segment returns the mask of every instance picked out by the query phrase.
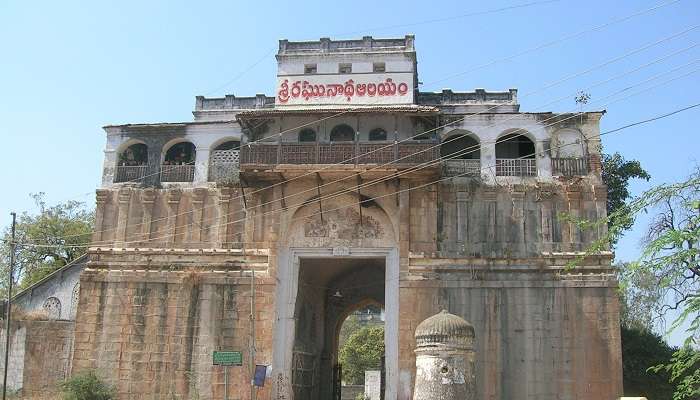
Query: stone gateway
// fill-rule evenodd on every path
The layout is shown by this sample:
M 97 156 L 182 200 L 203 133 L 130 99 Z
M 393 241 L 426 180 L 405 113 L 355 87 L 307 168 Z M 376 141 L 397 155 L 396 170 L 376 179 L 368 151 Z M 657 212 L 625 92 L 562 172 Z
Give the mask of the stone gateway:
M 102 185 L 96 192 L 95 232 L 81 279 L 68 374 L 92 368 L 117 387 L 118 399 L 224 399 L 224 366 L 211 365 L 214 351 L 242 351 L 243 366 L 229 368 L 227 397 L 233 399 L 331 400 L 342 378 L 338 377 L 338 333 L 345 316 L 369 304 L 378 304 L 385 312 L 384 400 L 409 400 L 426 370 L 420 322 L 444 309 L 470 325 L 469 345 L 454 350 L 466 353 L 460 372 L 450 376 L 451 359 L 445 359 L 449 381 L 473 391 L 473 399 L 614 399 L 623 391 L 617 286 L 609 252 L 585 254 L 586 247 L 605 232 L 583 229 L 558 217 L 563 213 L 593 219 L 606 217 L 606 190 L 601 178 L 599 121 L 604 112 L 566 113 L 521 113 L 516 91 L 420 92 L 414 36 L 381 40 L 368 36 L 357 40 L 279 41 L 276 94 L 247 97 L 196 98 L 193 122 L 107 125 Z M 250 387 L 255 365 L 268 365 L 272 372 L 262 387 Z

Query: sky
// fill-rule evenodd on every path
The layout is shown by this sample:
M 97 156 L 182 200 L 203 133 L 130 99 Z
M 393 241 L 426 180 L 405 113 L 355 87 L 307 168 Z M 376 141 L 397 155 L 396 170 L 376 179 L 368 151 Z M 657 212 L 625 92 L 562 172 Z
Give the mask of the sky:
M 689 0 L 579 1 L 497 0 L 486 2 L 464 1 L 300 1 L 296 2 L 190 1 L 65 1 L 58 2 L 2 1 L 0 5 L 0 135 L 5 145 L 0 167 L 3 189 L 0 198 L 0 227 L 10 224 L 10 212 L 36 211 L 28 194 L 45 191 L 49 204 L 72 199 L 94 204 L 94 191 L 100 182 L 105 136 L 101 127 L 108 124 L 191 121 L 196 96 L 274 94 L 276 67 L 274 56 L 279 39 L 308 40 L 324 37 L 338 38 L 415 36 L 421 91 L 519 88 L 521 111 L 572 111 L 605 109 L 601 132 L 700 102 L 699 72 L 700 32 L 700 2 Z M 698 140 L 693 121 L 700 117 L 700 107 L 665 119 L 603 137 L 604 151 L 639 160 L 652 177 L 650 182 L 632 182 L 631 189 L 636 195 L 652 185 L 680 180 L 689 174 L 698 163 Z M 634 260 L 638 254 L 645 221 L 641 219 L 619 244 L 616 256 L 618 260 Z M 604 66 L 599 65 L 686 30 L 678 36 Z M 590 103 L 582 107 L 575 104 L 574 95 L 582 90 L 591 94 Z M 591 72 L 543 90 L 545 86 L 586 70 Z M 658 59 L 662 60 L 648 67 L 638 68 Z M 657 10 L 641 13 L 658 5 Z

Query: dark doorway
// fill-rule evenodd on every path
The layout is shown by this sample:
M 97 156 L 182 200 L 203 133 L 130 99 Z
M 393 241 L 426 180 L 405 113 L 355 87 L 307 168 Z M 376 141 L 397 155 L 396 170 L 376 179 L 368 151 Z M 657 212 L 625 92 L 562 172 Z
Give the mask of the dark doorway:
M 381 319 L 384 303 L 385 273 L 385 260 L 381 258 L 309 258 L 300 260 L 298 289 L 295 306 L 295 334 L 292 361 L 292 383 L 295 399 L 323 400 L 336 398 L 340 391 L 337 385 L 343 381 L 340 364 L 339 347 L 343 323 L 351 316 L 368 319 L 361 313 L 370 311 L 372 319 Z

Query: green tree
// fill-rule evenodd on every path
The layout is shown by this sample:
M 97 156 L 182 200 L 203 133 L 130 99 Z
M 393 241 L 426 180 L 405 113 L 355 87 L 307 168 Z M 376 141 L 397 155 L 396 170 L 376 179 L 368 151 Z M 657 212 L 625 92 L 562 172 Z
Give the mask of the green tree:
M 621 330 L 622 347 L 624 396 L 639 397 L 644 397 L 657 400 L 671 400 L 673 396 L 674 386 L 669 383 L 670 375 L 667 371 L 654 372 L 649 369 L 658 365 L 668 363 L 671 359 L 676 349 L 671 348 L 659 335 L 653 333 L 645 328 L 628 328 L 623 326 Z
M 381 358 L 384 354 L 384 328 L 381 326 L 365 326 L 351 335 L 345 343 L 340 349 L 339 356 L 339 360 L 343 368 L 343 380 L 349 384 L 362 384 L 364 381 L 364 374 L 366 370 L 376 369 L 380 367 L 381 363 Z
M 93 228 L 94 215 L 91 211 L 86 210 L 83 203 L 75 201 L 67 201 L 51 206 L 47 205 L 44 193 L 30 194 L 39 211 L 37 214 L 23 213 L 18 216 L 16 231 L 16 241 L 21 244 L 16 247 L 15 271 L 13 276 L 20 289 L 25 288 L 40 280 L 45 276 L 71 262 L 85 253 Z M 0 262 L 5 278 L 9 272 L 10 236 L 10 227 L 7 227 L 3 235 L 0 258 Z M 6 292 L 6 279 L 2 279 L 0 290 Z
M 647 171 L 642 168 L 640 162 L 636 160 L 627 160 L 617 152 L 611 155 L 603 154 L 602 159 L 602 177 L 603 181 L 607 187 L 607 202 L 606 206 L 608 215 L 617 212 L 622 212 L 624 215 L 628 207 L 627 202 L 631 197 L 629 190 L 629 183 L 631 179 L 643 179 L 647 181 L 651 178 Z M 628 218 L 623 225 L 624 230 L 631 228 L 633 222 Z M 614 238 L 613 247 L 618 238 Z
M 684 330 L 685 338 L 684 346 L 676 351 L 669 362 L 658 366 L 653 370 L 668 372 L 675 387 L 674 400 L 695 399 L 700 398 L 700 353 L 695 350 L 699 344 L 700 330 L 700 169 L 686 180 L 675 184 L 664 184 L 654 187 L 632 201 L 609 214 L 607 219 L 598 223 L 607 223 L 609 227 L 608 234 L 593 244 L 588 251 L 595 252 L 607 249 L 635 220 L 642 213 L 652 213 L 652 218 L 648 228 L 640 258 L 635 262 L 623 264 L 620 273 L 622 284 L 648 294 L 654 314 L 663 317 L 670 310 L 679 310 L 679 316 L 672 322 L 671 329 L 677 329 L 684 324 L 688 324 L 688 328 Z M 595 223 L 581 222 L 582 227 L 590 227 Z

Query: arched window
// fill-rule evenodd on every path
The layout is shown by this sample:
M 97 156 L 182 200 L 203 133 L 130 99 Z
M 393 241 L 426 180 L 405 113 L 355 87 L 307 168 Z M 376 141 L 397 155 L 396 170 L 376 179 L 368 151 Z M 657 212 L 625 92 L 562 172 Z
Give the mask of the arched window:
M 352 127 L 346 124 L 341 124 L 334 127 L 331 132 L 330 137 L 330 142 L 341 142 L 354 141 L 355 133 Z
M 496 154 L 496 176 L 537 176 L 537 170 L 535 156 L 535 145 L 527 136 L 517 133 L 511 133 L 498 138 L 495 146 Z
M 147 164 L 148 158 L 148 150 L 146 145 L 142 143 L 137 143 L 131 145 L 119 154 L 118 166 L 142 166 Z
M 316 140 L 316 133 L 313 129 L 309 128 L 304 128 L 299 132 L 298 137 L 298 141 L 301 142 L 315 142 Z
M 114 182 L 140 182 L 145 178 L 148 161 L 148 149 L 146 145 L 142 143 L 136 143 L 129 146 L 118 154 L 117 165 L 115 171 Z
M 194 178 L 195 166 L 195 145 L 189 142 L 181 142 L 173 145 L 166 151 L 161 170 L 160 178 L 161 182 L 192 182 Z
M 513 133 L 502 136 L 498 139 L 495 146 L 496 150 L 496 159 L 511 159 L 522 158 L 531 159 L 535 158 L 535 145 L 528 137 L 522 134 Z
M 373 128 L 369 133 L 369 140 L 372 141 L 386 141 L 387 139 L 387 133 L 384 129 L 380 128 Z
M 182 142 L 175 144 L 168 149 L 165 155 L 164 161 L 163 165 L 187 165 L 194 164 L 195 160 L 195 147 L 192 143 L 188 142 Z
M 444 140 L 440 148 L 440 154 L 443 159 L 459 159 L 480 160 L 480 147 L 478 141 L 470 135 L 460 134 L 461 135 L 452 136 Z
M 216 146 L 210 155 L 209 168 L 209 180 L 223 184 L 230 184 L 238 182 L 238 177 L 240 161 L 240 142 L 236 140 L 228 140 Z
M 46 313 L 48 318 L 54 320 L 59 319 L 61 315 L 61 303 L 59 299 L 55 297 L 50 297 L 46 299 L 43 305 L 43 308 Z
M 239 150 L 240 146 L 240 142 L 235 140 L 230 140 L 225 142 L 224 142 L 215 147 L 214 151 L 225 150 Z

